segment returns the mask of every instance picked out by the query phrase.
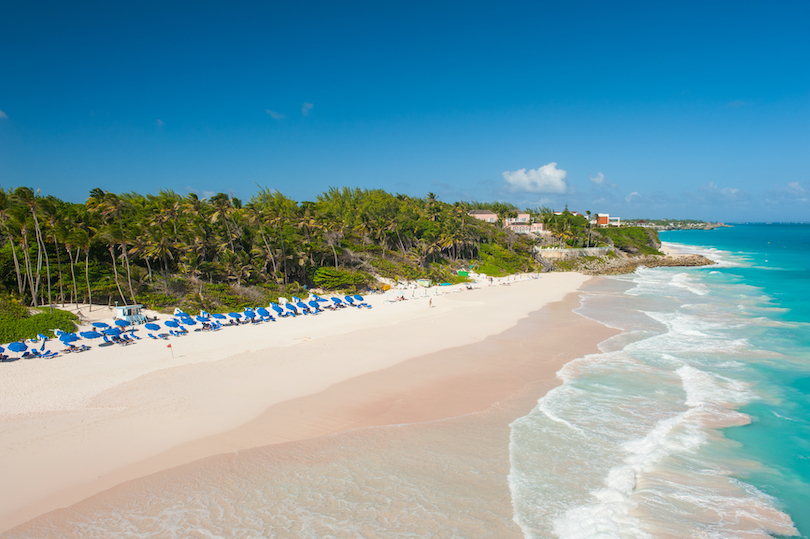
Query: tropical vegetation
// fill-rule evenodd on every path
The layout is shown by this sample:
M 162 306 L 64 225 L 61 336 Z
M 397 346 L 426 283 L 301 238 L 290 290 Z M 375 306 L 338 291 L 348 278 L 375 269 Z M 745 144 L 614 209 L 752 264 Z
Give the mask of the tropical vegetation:
M 534 269 L 533 240 L 468 216 L 469 203 L 445 204 L 432 193 L 421 199 L 378 190 L 331 188 L 313 201 L 296 202 L 277 191 L 262 188 L 247 203 L 222 193 L 203 199 L 192 193 L 184 196 L 168 190 L 155 194 L 113 193 L 93 188 L 84 204 L 70 203 L 25 187 L 0 191 L 0 289 L 30 307 L 80 302 L 94 304 L 144 304 L 152 308 L 226 309 L 264 302 L 308 288 L 359 290 L 377 287 L 380 278 L 393 280 L 428 278 L 442 282 L 459 282 L 458 270 L 483 268 L 495 275 Z

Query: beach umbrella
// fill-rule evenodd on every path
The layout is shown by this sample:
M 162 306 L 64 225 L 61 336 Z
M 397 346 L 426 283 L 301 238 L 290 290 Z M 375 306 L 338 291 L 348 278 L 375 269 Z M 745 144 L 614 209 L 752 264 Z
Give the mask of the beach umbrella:
M 178 321 L 183 324 L 193 326 L 191 325 L 196 325 L 197 322 L 190 318 L 180 318 Z
M 360 295 L 358 294 L 353 296 L 354 298 L 355 299 L 362 302 L 365 299 Z
M 116 337 L 121 335 L 121 330 L 117 328 L 108 328 L 103 331 L 103 334 L 108 336 L 112 336 Z
M 212 315 L 212 317 L 221 320 L 223 320 L 227 318 L 224 314 L 218 313 L 216 313 Z
M 259 307 L 256 312 L 261 316 L 263 317 L 267 317 L 271 315 L 270 314 L 268 310 L 262 307 Z
M 314 300 L 309 302 L 309 306 L 317 310 L 320 308 L 318 302 Z
M 93 326 L 97 328 L 105 328 L 110 327 L 109 324 L 102 322 L 93 322 L 92 325 Z
M 284 312 L 283 308 L 276 304 L 272 304 L 271 307 L 272 309 L 280 315 Z
M 0 353 L 2 353 L 6 350 L 4 348 L 0 346 Z
M 115 320 L 114 323 L 116 326 L 123 327 L 130 325 L 130 323 L 126 320 L 118 319 L 120 320 Z
M 242 317 L 243 316 L 239 313 L 231 312 L 232 313 L 228 313 L 228 316 L 232 318 L 238 319 Z
M 194 318 L 199 322 L 204 323 L 205 323 L 209 321 L 209 319 L 203 316 L 198 316 Z
M 92 339 L 101 338 L 101 334 L 95 331 L 85 331 L 87 332 L 82 332 L 80 333 L 81 337 L 85 338 L 86 339 Z
M 244 314 L 244 316 L 248 318 L 253 319 L 256 317 L 256 313 L 252 311 L 245 311 Z
M 308 307 L 304 302 L 300 301 L 299 300 L 296 304 L 298 307 L 304 310 L 306 310 Z
M 13 342 L 7 345 L 8 349 L 14 352 L 23 352 L 28 349 L 28 346 L 22 342 Z
M 297 313 L 297 310 L 295 306 L 291 303 L 286 303 L 285 306 L 288 309 L 296 313 Z
M 80 339 L 73 333 L 62 333 L 64 334 L 60 335 L 59 340 L 64 344 L 68 344 L 72 342 L 78 341 Z
M 144 325 L 145 328 L 151 330 L 156 331 L 161 329 L 159 325 L 155 323 L 148 323 Z
M 178 322 L 174 320 L 168 320 L 164 322 L 164 325 L 171 328 L 179 328 L 180 326 Z

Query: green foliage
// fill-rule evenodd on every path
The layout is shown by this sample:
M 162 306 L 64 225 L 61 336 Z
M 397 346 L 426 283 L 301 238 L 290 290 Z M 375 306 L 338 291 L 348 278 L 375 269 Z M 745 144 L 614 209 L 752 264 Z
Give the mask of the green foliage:
M 41 333 L 53 338 L 53 329 L 59 329 L 69 332 L 76 331 L 78 317 L 72 313 L 55 309 L 52 313 L 47 311 L 29 315 L 28 309 L 13 298 L 6 296 L 0 299 L 0 342 L 9 342 L 35 338 L 37 334 Z
M 610 238 L 616 248 L 631 254 L 659 255 L 663 255 L 655 246 L 658 241 L 658 234 L 653 230 L 640 227 L 611 227 L 599 229 L 598 233 L 604 237 Z
M 533 265 L 529 256 L 525 254 L 510 251 L 496 244 L 482 245 L 480 250 L 481 260 L 476 269 L 477 272 L 493 276 L 504 276 L 513 273 L 534 270 Z
M 329 290 L 355 290 L 359 288 L 366 287 L 373 282 L 373 278 L 367 273 L 360 271 L 350 271 L 327 267 L 323 267 L 318 269 L 315 275 L 314 281 L 317 286 Z

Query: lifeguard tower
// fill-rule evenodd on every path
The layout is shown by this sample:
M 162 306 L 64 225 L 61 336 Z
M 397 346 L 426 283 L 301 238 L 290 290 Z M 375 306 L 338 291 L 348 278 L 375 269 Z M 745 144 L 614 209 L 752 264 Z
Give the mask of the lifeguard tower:
M 125 320 L 133 325 L 146 323 L 146 318 L 142 311 L 143 305 L 137 304 L 139 305 L 128 305 L 120 306 L 116 305 L 116 318 Z

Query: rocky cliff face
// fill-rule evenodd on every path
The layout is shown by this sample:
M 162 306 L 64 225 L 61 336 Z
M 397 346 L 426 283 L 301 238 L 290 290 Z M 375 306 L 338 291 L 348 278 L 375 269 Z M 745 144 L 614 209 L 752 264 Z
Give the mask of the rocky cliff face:
M 657 256 L 646 255 L 633 257 L 621 256 L 612 259 L 606 258 L 584 261 L 578 270 L 588 275 L 610 275 L 631 273 L 640 266 L 649 267 L 690 267 L 712 265 L 716 263 L 701 255 L 679 255 Z

